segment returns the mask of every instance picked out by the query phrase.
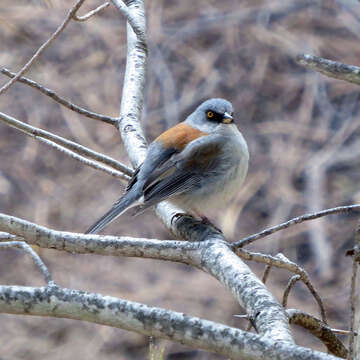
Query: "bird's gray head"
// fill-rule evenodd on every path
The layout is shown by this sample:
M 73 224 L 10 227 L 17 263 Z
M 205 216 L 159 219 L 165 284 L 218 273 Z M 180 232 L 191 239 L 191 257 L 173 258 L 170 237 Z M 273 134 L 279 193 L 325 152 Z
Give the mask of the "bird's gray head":
M 215 128 L 220 124 L 228 124 L 233 123 L 233 108 L 232 104 L 228 101 L 224 99 L 218 98 L 215 98 L 207 100 L 197 107 L 197 109 L 189 116 L 188 121 L 198 126 L 205 125 L 211 128 Z

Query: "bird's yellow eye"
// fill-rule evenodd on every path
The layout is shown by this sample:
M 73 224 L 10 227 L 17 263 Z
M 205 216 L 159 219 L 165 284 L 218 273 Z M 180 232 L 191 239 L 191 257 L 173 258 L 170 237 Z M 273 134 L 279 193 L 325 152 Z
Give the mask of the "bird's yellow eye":
M 212 111 L 208 111 L 207 113 L 207 117 L 210 118 L 211 118 L 215 115 L 214 114 Z

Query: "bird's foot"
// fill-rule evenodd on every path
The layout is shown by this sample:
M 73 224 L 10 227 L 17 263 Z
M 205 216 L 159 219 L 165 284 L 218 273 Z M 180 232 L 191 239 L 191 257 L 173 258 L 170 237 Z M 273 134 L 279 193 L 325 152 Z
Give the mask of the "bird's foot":
M 191 217 L 191 215 L 184 213 L 176 213 L 176 214 L 172 216 L 171 220 L 171 224 L 173 224 L 174 220 L 176 222 L 179 218 L 184 217 Z
M 211 222 L 207 217 L 203 216 L 201 216 L 201 224 L 207 225 L 211 226 L 220 233 L 222 234 L 222 230 L 220 229 Z

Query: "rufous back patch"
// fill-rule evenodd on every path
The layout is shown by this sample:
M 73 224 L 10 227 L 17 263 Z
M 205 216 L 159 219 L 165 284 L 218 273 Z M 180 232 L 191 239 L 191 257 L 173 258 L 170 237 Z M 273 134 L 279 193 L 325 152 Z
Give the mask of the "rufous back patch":
M 208 133 L 200 131 L 201 130 L 196 129 L 185 123 L 180 123 L 161 134 L 155 141 L 162 143 L 163 146 L 167 148 L 174 148 L 179 151 L 183 150 L 186 145 L 192 141 L 202 136 L 210 135 Z

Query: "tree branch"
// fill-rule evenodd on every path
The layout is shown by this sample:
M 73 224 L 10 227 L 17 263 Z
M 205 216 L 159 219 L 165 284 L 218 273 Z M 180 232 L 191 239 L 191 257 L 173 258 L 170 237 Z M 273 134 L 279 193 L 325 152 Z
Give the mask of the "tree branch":
M 119 177 L 125 180 L 129 180 L 129 176 L 134 172 L 131 169 L 119 162 L 109 157 L 94 151 L 76 143 L 41 129 L 29 125 L 1 112 L 0 113 L 0 119 L 8 125 L 21 131 L 29 136 L 37 139 L 76 159 L 84 164 L 99 170 L 109 173 L 110 175 Z M 117 170 L 114 170 L 97 163 L 101 162 Z M 98 162 L 94 162 L 84 157 L 85 156 Z
M 50 316 L 82 320 L 124 329 L 145 335 L 172 340 L 190 346 L 221 354 L 232 359 L 244 358 L 253 360 L 258 359 L 260 353 L 263 360 L 288 359 L 290 353 L 293 360 L 338 360 L 336 357 L 284 342 L 275 342 L 268 338 L 198 318 L 160 308 L 150 307 L 143 304 L 123 300 L 113 297 L 69 289 L 63 289 L 56 286 L 37 288 L 14 286 L 0 286 L 0 312 L 7 313 L 27 315 Z
M 93 10 L 88 12 L 88 13 L 82 16 L 80 16 L 75 13 L 73 17 L 74 19 L 75 20 L 80 22 L 88 20 L 90 18 L 104 9 L 110 5 L 110 3 L 109 2 L 105 2 L 105 3 L 99 6 Z
M 329 60 L 318 56 L 307 54 L 299 54 L 296 58 L 297 63 L 305 67 L 319 72 L 329 77 L 335 78 L 359 85 L 360 85 L 360 67 L 351 65 L 344 64 L 340 62 Z
M 272 266 L 271 264 L 267 264 L 264 271 L 262 279 L 262 282 L 265 284 L 269 276 Z
M 308 330 L 316 337 L 324 343 L 330 353 L 339 357 L 343 358 L 347 358 L 348 352 L 346 348 L 343 344 L 335 335 L 333 329 L 332 329 L 320 320 L 313 316 L 299 310 L 295 309 L 289 309 L 285 311 L 288 315 L 290 324 L 294 324 L 302 327 Z
M 59 96 L 55 92 L 32 80 L 25 77 L 19 77 L 18 81 L 35 89 L 39 91 L 70 110 L 93 119 L 102 121 L 109 124 L 117 126 L 118 118 L 110 117 L 87 110 L 72 103 L 64 98 Z M 0 68 L 0 72 L 5 75 L 11 78 L 15 78 L 16 74 L 3 67 L 4 68 Z
M 360 204 L 354 204 L 356 205 L 342 206 L 328 209 L 313 213 L 305 214 L 301 216 L 292 219 L 284 223 L 271 227 L 260 232 L 249 236 L 237 241 L 232 244 L 232 248 L 235 249 L 243 247 L 250 244 L 255 241 L 292 226 L 303 222 L 316 219 L 325 216 L 338 213 L 352 213 L 360 210 Z
M 71 8 L 63 22 L 56 30 L 46 42 L 38 49 L 32 57 L 23 67 L 16 75 L 14 78 L 13 78 L 0 89 L 0 95 L 4 93 L 11 86 L 31 67 L 34 62 L 51 44 L 58 37 L 68 24 L 81 6 L 85 0 L 78 0 L 72 8 Z
M 145 79 L 146 75 L 147 49 L 146 43 L 136 35 L 131 25 L 127 23 L 127 57 L 120 110 L 119 122 L 118 124 L 120 133 L 128 154 L 135 168 L 139 166 L 145 159 L 147 146 L 143 132 L 140 125 L 140 120 L 143 106 Z M 141 32 L 145 33 L 146 24 L 145 23 L 145 12 L 143 0 L 137 0 L 135 1 L 129 1 L 129 6 L 126 6 L 126 10 L 141 28 Z M 121 8 L 126 5 L 120 5 Z
M 133 31 L 136 35 L 138 39 L 138 41 L 142 42 L 144 44 L 146 43 L 145 28 L 143 25 L 143 23 L 142 19 L 137 16 L 134 12 L 135 6 L 131 9 L 128 8 L 132 5 L 130 0 L 126 1 L 125 0 L 126 4 L 121 0 L 112 0 L 113 3 L 118 9 L 127 19 L 127 20 Z
M 295 263 L 287 259 L 284 255 L 280 253 L 275 256 L 267 255 L 259 253 L 251 252 L 244 249 L 237 249 L 236 254 L 242 258 L 248 260 L 266 264 L 285 269 L 296 274 L 300 275 L 301 279 L 307 287 L 317 302 L 319 306 L 322 318 L 325 323 L 327 322 L 326 312 L 321 298 L 318 294 L 311 282 L 307 273 L 305 270 Z
M 8 242 L 0 242 L 0 249 L 17 248 L 21 249 L 28 253 L 30 255 L 33 260 L 35 264 L 40 270 L 44 277 L 48 285 L 54 285 L 51 275 L 47 267 L 36 252 L 26 243 L 21 241 L 12 241 Z
M 251 317 L 256 325 L 257 331 L 265 336 L 267 336 L 275 341 L 279 341 L 293 343 L 290 331 L 284 324 L 287 320 L 284 316 L 283 308 L 268 290 L 264 286 L 263 282 L 254 275 L 247 265 L 236 256 L 233 252 L 229 250 L 230 245 L 221 239 L 213 239 L 204 249 L 202 252 L 201 262 L 202 268 L 211 274 L 227 287 Z
M 200 244 L 181 241 L 149 239 L 140 238 L 92 235 L 88 235 L 77 233 L 65 232 L 53 230 L 18 218 L 0 213 L 0 231 L 4 231 L 24 238 L 28 244 L 36 245 L 43 248 L 47 248 L 82 254 L 88 253 L 102 255 L 121 256 L 150 258 L 162 260 L 167 260 L 196 265 L 192 259 L 195 253 L 199 250 Z
M 301 277 L 300 275 L 295 275 L 291 277 L 284 291 L 282 303 L 282 305 L 285 309 L 287 306 L 287 302 L 289 294 L 292 288 L 293 288 L 297 281 L 298 281 L 302 278 Z

